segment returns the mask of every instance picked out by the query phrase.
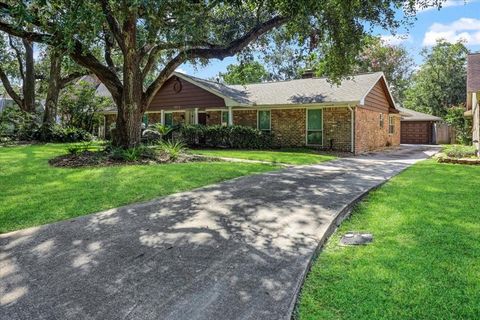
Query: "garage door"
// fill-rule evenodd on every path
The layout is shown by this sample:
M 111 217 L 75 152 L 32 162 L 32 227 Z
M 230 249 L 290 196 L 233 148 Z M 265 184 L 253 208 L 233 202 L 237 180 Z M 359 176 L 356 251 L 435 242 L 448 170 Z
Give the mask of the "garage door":
M 432 135 L 432 126 L 431 122 L 425 121 L 414 121 L 409 122 L 403 121 L 401 124 L 401 143 L 410 144 L 430 144 Z

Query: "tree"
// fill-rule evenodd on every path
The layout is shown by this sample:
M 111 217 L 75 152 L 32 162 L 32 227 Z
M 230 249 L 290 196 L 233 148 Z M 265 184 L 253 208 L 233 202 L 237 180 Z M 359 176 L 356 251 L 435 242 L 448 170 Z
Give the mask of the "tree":
M 445 121 L 451 126 L 455 129 L 456 137 L 457 141 L 462 144 L 469 145 L 472 143 L 472 121 L 465 118 L 464 114 L 465 110 L 465 105 L 461 104 L 463 105 L 455 106 L 448 109 L 445 117 Z
M 7 93 L 23 112 L 35 113 L 35 75 L 33 45 L 32 41 L 25 39 L 19 39 L 10 35 L 0 34 L 0 79 Z M 16 89 L 11 79 L 20 84 L 20 88 Z
M 221 59 L 237 54 L 259 38 L 276 28 L 284 26 L 288 37 L 307 41 L 306 33 L 316 30 L 316 44 L 321 47 L 329 64 L 328 75 L 338 77 L 350 70 L 350 58 L 357 54 L 361 47 L 360 39 L 370 31 L 365 29 L 365 24 L 391 29 L 397 28 L 403 23 L 396 18 L 398 8 L 403 8 L 409 18 L 418 8 L 441 3 L 437 0 L 406 1 L 402 0 L 362 1 L 353 2 L 340 0 L 317 1 L 265 0 L 232 1 L 146 0 L 141 1 L 133 0 L 89 0 L 73 2 L 61 0 L 34 0 L 26 1 L 10 0 L 0 2 L 0 30 L 31 41 L 45 43 L 58 48 L 67 48 L 72 59 L 95 74 L 109 90 L 118 109 L 117 117 L 116 144 L 126 148 L 134 146 L 140 143 L 141 117 L 158 91 L 175 69 L 185 62 L 204 63 L 213 58 Z M 105 47 L 103 63 L 92 47 L 100 41 Z M 158 70 L 155 79 L 148 87 L 144 87 L 145 78 L 154 70 Z M 117 52 L 122 58 L 122 66 L 117 69 L 111 52 Z
M 406 97 L 403 105 L 408 108 L 417 110 L 443 117 L 447 114 L 447 110 L 451 107 L 465 102 L 466 98 L 466 58 L 469 51 L 462 42 L 453 43 L 449 43 L 444 40 L 439 40 L 436 45 L 429 49 L 423 49 L 422 54 L 424 61 L 419 70 L 414 74 L 411 85 L 406 92 Z
M 256 61 L 248 61 L 244 62 L 240 62 L 239 64 L 232 64 L 227 67 L 227 73 L 219 73 L 220 79 L 227 84 L 240 84 L 259 83 L 268 79 L 268 74 L 262 64 Z
M 376 72 L 383 71 L 388 82 L 391 88 L 392 93 L 397 101 L 403 101 L 406 88 L 407 90 L 414 66 L 413 60 L 405 47 L 398 45 L 390 45 L 378 37 L 367 37 L 365 47 L 357 58 L 356 61 L 356 73 L 369 72 Z

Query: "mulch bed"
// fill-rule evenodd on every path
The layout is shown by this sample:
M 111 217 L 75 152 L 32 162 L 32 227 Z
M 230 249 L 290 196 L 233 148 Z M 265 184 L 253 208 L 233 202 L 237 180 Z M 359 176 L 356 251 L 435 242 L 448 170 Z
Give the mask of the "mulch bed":
M 139 165 L 157 164 L 178 163 L 182 163 L 200 161 L 215 161 L 215 159 L 213 158 L 195 155 L 183 154 L 174 160 L 170 159 L 168 155 L 164 154 L 159 154 L 154 158 L 141 158 L 136 161 L 126 161 L 122 159 L 112 158 L 108 152 L 104 151 L 84 151 L 79 153 L 62 155 L 49 160 L 49 164 L 55 167 L 62 167 L 77 168 L 82 167 L 103 166 L 126 165 Z

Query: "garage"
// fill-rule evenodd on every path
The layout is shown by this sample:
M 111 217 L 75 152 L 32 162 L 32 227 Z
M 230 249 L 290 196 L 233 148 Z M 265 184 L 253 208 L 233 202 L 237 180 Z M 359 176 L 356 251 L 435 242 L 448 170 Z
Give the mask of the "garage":
M 400 111 L 401 119 L 401 144 L 436 144 L 434 130 L 434 126 L 436 122 L 442 121 L 442 119 L 438 117 L 416 111 L 404 108 L 396 107 Z

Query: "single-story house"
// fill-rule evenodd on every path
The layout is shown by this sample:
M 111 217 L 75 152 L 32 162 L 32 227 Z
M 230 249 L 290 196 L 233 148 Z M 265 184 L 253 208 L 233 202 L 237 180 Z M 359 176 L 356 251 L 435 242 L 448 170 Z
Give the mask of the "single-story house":
M 465 117 L 472 119 L 472 140 L 478 151 L 480 151 L 480 52 L 476 53 L 468 54 L 467 61 L 467 95 L 466 108 Z
M 228 85 L 175 72 L 161 88 L 148 108 L 144 119 L 147 124 L 159 122 L 165 125 L 192 124 L 215 125 L 244 125 L 272 132 L 276 146 L 292 147 L 303 146 L 312 146 L 327 149 L 359 153 L 400 144 L 400 115 L 382 72 L 357 75 L 336 85 L 328 82 L 326 78 L 311 77 L 294 80 L 241 85 Z M 105 123 L 103 127 L 108 129 L 115 120 L 117 110 L 113 109 L 105 111 Z M 109 95 L 104 85 L 100 85 L 96 92 L 100 95 Z
M 428 114 L 397 106 L 396 108 L 400 111 L 401 119 L 401 136 L 400 140 L 402 144 L 436 144 L 435 125 L 437 123 L 442 122 L 442 118 Z

